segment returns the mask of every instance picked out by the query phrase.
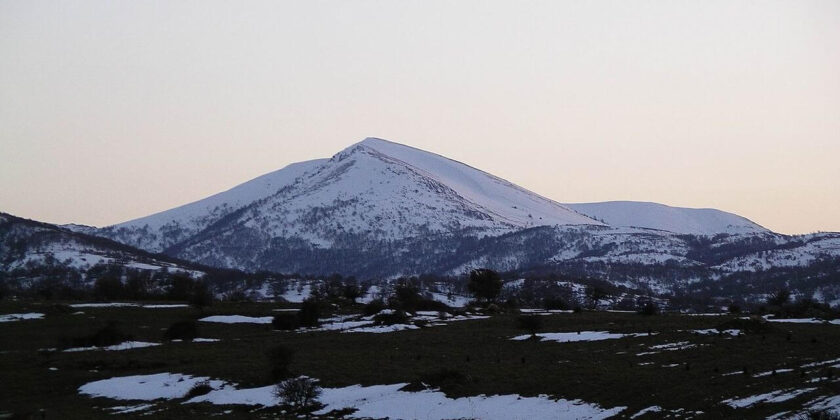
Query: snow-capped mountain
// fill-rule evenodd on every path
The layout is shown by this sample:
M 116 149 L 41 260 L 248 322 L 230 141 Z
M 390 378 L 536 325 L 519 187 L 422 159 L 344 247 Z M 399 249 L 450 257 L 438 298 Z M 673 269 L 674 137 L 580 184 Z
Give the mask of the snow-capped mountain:
M 610 201 L 607 202 L 564 204 L 568 207 L 613 226 L 637 227 L 661 230 L 684 234 L 701 235 L 712 235 L 722 233 L 735 234 L 758 233 L 765 233 L 770 231 L 742 216 L 714 209 L 699 209 L 667 206 L 663 204 L 647 202 L 621 201 Z
M 736 273 L 764 271 L 780 265 L 799 270 L 827 260 L 840 259 L 837 235 L 789 236 L 776 234 L 742 217 L 717 210 L 676 208 L 654 203 L 624 202 L 561 204 L 482 171 L 439 155 L 381 139 L 369 138 L 344 149 L 332 157 L 294 164 L 203 200 L 163 212 L 102 229 L 69 225 L 68 229 L 99 235 L 150 251 L 205 265 L 251 271 L 322 274 L 337 273 L 371 278 L 428 273 L 458 275 L 478 266 L 504 271 L 520 271 L 542 266 L 583 276 L 606 277 L 617 284 L 660 291 L 706 279 L 713 281 Z
M 157 253 L 188 241 L 208 227 L 234 229 L 262 238 L 300 239 L 314 245 L 328 247 L 339 237 L 349 234 L 362 234 L 369 238 L 394 240 L 429 234 L 467 233 L 474 236 L 496 235 L 538 225 L 603 224 L 557 203 L 482 171 L 438 155 L 376 138 L 368 138 L 345 149 L 331 158 L 294 164 L 203 200 L 149 216 L 102 229 L 98 234 Z

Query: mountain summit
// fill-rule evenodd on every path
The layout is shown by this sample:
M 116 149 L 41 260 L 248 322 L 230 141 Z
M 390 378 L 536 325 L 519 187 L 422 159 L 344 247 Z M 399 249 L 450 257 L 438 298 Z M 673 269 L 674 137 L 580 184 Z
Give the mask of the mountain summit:
M 377 239 L 399 239 L 425 234 L 468 234 L 477 236 L 496 235 L 533 226 L 547 225 L 604 224 L 555 202 L 495 176 L 442 156 L 377 138 L 368 138 L 342 150 L 331 158 L 296 163 L 205 199 L 173 209 L 106 228 L 102 231 L 108 237 L 150 251 L 161 252 L 186 240 L 224 219 L 229 229 L 236 223 L 260 236 L 296 238 L 321 246 L 329 246 L 336 237 L 345 234 L 364 234 Z

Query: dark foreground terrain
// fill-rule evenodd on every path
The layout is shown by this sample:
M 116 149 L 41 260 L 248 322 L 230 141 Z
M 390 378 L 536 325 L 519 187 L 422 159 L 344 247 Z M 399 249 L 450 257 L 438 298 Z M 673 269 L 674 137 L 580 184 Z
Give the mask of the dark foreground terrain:
M 426 386 L 444 391 L 448 397 L 507 394 L 577 399 L 607 408 L 626 407 L 616 418 L 626 418 L 656 405 L 661 411 L 650 410 L 642 418 L 682 417 L 711 418 L 762 418 L 785 412 L 803 418 L 815 415 L 814 401 L 840 394 L 840 324 L 772 323 L 737 319 L 746 315 L 694 316 L 671 314 L 647 316 L 631 313 L 598 312 L 560 313 L 542 316 L 541 332 L 603 331 L 644 334 L 616 339 L 562 343 L 534 340 L 509 340 L 527 332 L 517 327 L 517 314 L 505 314 L 413 330 L 384 333 L 298 332 L 273 330 L 271 324 L 231 324 L 199 322 L 198 337 L 220 339 L 216 342 L 167 342 L 163 332 L 175 322 L 222 314 L 273 316 L 277 309 L 294 305 L 258 303 L 221 303 L 202 310 L 191 308 L 94 307 L 76 308 L 54 303 L 0 302 L 0 314 L 43 313 L 44 318 L 0 323 L 0 413 L 26 418 L 68 419 L 114 417 L 113 407 L 147 404 L 151 406 L 122 416 L 144 418 L 154 417 L 201 418 L 217 414 L 233 418 L 283 418 L 280 407 L 214 405 L 207 403 L 182 404 L 187 398 L 151 401 L 125 401 L 82 395 L 77 389 L 88 382 L 117 377 L 168 372 L 210 377 L 236 383 L 240 389 L 272 385 L 272 365 L 266 353 L 278 344 L 295 350 L 288 372 L 319 379 L 322 387 L 411 383 L 408 389 Z M 163 343 L 159 346 L 118 351 L 60 351 L 76 338 L 90 336 L 112 322 L 116 330 L 135 341 Z M 719 334 L 701 335 L 692 331 L 719 327 L 741 330 L 738 336 Z M 751 405 L 742 398 L 773 394 Z M 742 409 L 726 402 L 741 400 Z

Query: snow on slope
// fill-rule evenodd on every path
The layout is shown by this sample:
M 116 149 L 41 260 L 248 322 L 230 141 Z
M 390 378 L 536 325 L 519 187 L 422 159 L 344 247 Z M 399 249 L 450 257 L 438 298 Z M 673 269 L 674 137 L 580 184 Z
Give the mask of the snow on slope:
M 714 209 L 698 209 L 674 207 L 656 203 L 627 201 L 608 201 L 610 202 L 565 204 L 567 207 L 614 226 L 627 226 L 663 230 L 682 234 L 711 235 L 722 233 L 736 234 L 769 232 L 768 230 L 745 218 L 734 214 Z
M 317 159 L 291 164 L 281 169 L 261 176 L 225 191 L 192 203 L 106 228 L 101 235 L 153 252 L 158 252 L 198 232 L 222 217 L 236 210 L 273 194 L 291 184 L 304 173 L 324 163 L 327 159 Z
M 787 247 L 765 251 L 750 253 L 732 258 L 714 268 L 728 272 L 768 270 L 775 267 L 806 267 L 820 258 L 835 258 L 840 257 L 840 234 L 819 233 L 799 236 L 804 243 L 797 247 Z
M 358 144 L 378 151 L 391 158 L 396 159 L 421 171 L 424 175 L 436 180 L 451 188 L 467 200 L 514 225 L 524 226 L 583 224 L 600 224 L 587 217 L 570 210 L 559 203 L 541 196 L 502 179 L 464 164 L 439 155 L 377 138 L 368 138 Z
M 298 163 L 248 182 L 227 191 L 187 205 L 103 229 L 98 234 L 157 253 L 190 238 L 234 211 L 250 205 L 245 226 L 270 237 L 298 237 L 323 246 L 331 244 L 327 238 L 337 232 L 371 233 L 378 238 L 402 238 L 428 232 L 448 232 L 478 229 L 483 234 L 494 234 L 537 225 L 602 224 L 561 205 L 489 174 L 438 155 L 376 138 L 368 138 L 345 149 L 331 158 Z M 324 222 L 323 217 L 331 218 L 330 223 Z
M 62 267 L 75 269 L 83 273 L 95 266 L 101 266 L 113 264 L 140 270 L 158 270 L 163 269 L 187 272 L 196 277 L 204 276 L 204 272 L 189 269 L 165 258 L 147 254 L 109 241 L 93 238 L 53 225 L 0 214 L 0 268 L 0 272 L 11 273 L 17 270 L 27 271 L 33 269 L 38 270 L 47 267 Z M 19 278 L 22 286 L 28 287 L 32 281 L 37 281 L 39 276 L 25 275 Z
M 213 253 L 211 242 L 220 236 L 231 235 L 231 242 L 244 243 L 238 239 L 248 240 L 248 246 L 256 247 L 272 238 L 297 238 L 320 247 L 332 247 L 336 239 L 352 235 L 375 239 L 395 240 L 437 233 L 465 233 L 477 236 L 495 235 L 538 225 L 602 224 L 549 200 L 493 176 L 434 154 L 378 139 L 368 139 L 347 148 L 279 192 L 246 208 L 241 214 L 214 228 L 217 232 L 207 238 L 200 254 L 186 254 L 190 258 L 203 258 L 205 252 Z

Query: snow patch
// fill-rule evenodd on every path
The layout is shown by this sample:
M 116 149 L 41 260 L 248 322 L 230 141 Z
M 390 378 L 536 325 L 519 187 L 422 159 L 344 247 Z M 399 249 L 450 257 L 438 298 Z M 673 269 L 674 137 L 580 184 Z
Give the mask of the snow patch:
M 580 332 L 543 333 L 535 334 L 542 341 L 551 341 L 563 343 L 587 341 L 598 341 L 610 339 L 615 339 L 627 337 L 638 337 L 647 336 L 647 333 L 631 333 L 627 334 L 619 333 L 612 333 L 605 331 L 582 331 Z M 511 338 L 511 340 L 521 341 L 530 339 L 533 335 L 527 334 Z
M 229 324 L 242 323 L 265 324 L 270 324 L 274 318 L 270 316 L 264 317 L 253 317 L 238 315 L 216 315 L 199 319 L 199 321 L 206 322 L 225 323 Z
M 0 315 L 0 322 L 13 322 L 17 321 L 26 320 L 43 319 L 45 315 L 42 313 L 16 313 L 12 314 L 8 314 Z

